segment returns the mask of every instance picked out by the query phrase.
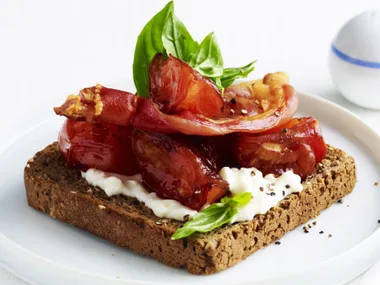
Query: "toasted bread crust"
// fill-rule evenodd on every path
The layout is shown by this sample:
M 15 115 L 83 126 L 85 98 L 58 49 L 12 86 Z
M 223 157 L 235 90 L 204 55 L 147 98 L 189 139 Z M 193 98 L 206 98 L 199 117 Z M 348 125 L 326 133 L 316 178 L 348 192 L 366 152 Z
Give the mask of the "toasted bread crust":
M 137 253 L 147 255 L 170 266 L 186 268 L 192 274 L 211 274 L 225 269 L 236 264 L 254 252 L 279 239 L 287 232 L 306 222 L 317 215 L 336 201 L 352 191 L 356 182 L 356 173 L 354 160 L 342 151 L 329 146 L 326 158 L 317 166 L 313 175 L 303 183 L 305 189 L 300 193 L 290 195 L 263 215 L 258 215 L 251 221 L 225 226 L 205 234 L 197 234 L 181 240 L 172 241 L 171 236 L 182 223 L 171 219 L 163 219 L 156 217 L 150 209 L 135 199 L 121 195 L 109 198 L 99 188 L 91 186 L 81 177 L 80 171 L 68 168 L 58 149 L 56 142 L 38 153 L 29 160 L 24 172 L 24 179 L 28 202 L 30 206 L 55 218 L 90 232 L 110 242 L 122 247 L 126 247 Z

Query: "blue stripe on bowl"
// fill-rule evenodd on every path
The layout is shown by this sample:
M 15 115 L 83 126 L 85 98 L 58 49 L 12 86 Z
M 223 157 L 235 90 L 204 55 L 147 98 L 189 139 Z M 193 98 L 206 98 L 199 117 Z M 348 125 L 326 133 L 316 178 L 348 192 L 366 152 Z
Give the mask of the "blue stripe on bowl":
M 331 47 L 332 52 L 336 55 L 342 60 L 352 64 L 360 66 L 369 68 L 380 69 L 380 62 L 374 62 L 362 60 L 351 57 L 348 55 L 344 53 L 339 50 L 332 44 Z

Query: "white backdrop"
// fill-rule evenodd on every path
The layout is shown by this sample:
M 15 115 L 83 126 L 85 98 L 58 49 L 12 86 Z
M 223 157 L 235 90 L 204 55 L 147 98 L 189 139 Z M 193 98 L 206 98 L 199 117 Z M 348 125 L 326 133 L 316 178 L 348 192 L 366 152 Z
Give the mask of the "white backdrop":
M 119 85 L 132 75 L 132 62 L 136 38 L 143 25 L 159 10 L 165 5 L 166 0 L 102 1 L 42 1 L 0 0 L 0 81 L 1 85 L 0 102 L 0 148 L 3 148 L 15 139 L 22 129 L 29 127 L 53 115 L 52 107 L 62 102 L 69 93 L 74 93 L 83 87 L 100 83 L 107 86 Z M 176 0 L 176 13 L 196 39 L 200 40 L 211 31 L 215 31 L 223 53 L 226 66 L 239 66 L 258 58 L 256 69 L 252 76 L 259 77 L 268 72 L 285 71 L 289 73 L 292 83 L 297 89 L 325 97 L 342 105 L 364 118 L 371 127 L 380 132 L 380 113 L 357 108 L 345 100 L 333 89 L 327 67 L 327 56 L 331 41 L 341 25 L 351 17 L 363 11 L 380 7 L 379 0 L 343 1 L 266 1 L 240 0 L 228 1 L 214 0 Z M 9 285 L 23 284 L 0 268 L 0 284 Z M 368 285 L 377 271 L 369 276 L 365 284 Z

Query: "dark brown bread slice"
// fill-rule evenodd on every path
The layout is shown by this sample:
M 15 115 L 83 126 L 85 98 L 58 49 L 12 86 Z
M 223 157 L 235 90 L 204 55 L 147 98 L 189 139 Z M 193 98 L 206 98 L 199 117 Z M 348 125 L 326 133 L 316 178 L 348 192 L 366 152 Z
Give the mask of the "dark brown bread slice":
M 133 198 L 125 197 L 121 195 L 109 198 L 99 188 L 88 185 L 78 170 L 67 168 L 63 159 L 58 150 L 57 142 L 36 154 L 28 163 L 25 169 L 24 176 L 28 202 L 30 206 L 60 220 L 86 230 L 119 246 L 126 247 L 138 253 L 150 256 L 170 266 L 186 268 L 192 274 L 211 274 L 225 269 L 236 264 L 254 252 L 279 239 L 287 232 L 306 222 L 317 215 L 336 201 L 352 191 L 356 182 L 355 164 L 353 158 L 348 156 L 341 150 L 328 146 L 327 157 L 316 167 L 314 175 L 304 182 L 304 190 L 300 193 L 290 195 L 265 214 L 256 216 L 252 221 L 237 223 L 223 227 L 206 234 L 195 234 L 191 237 L 182 240 L 172 241 L 171 236 L 182 223 L 174 220 L 158 218 L 142 203 Z

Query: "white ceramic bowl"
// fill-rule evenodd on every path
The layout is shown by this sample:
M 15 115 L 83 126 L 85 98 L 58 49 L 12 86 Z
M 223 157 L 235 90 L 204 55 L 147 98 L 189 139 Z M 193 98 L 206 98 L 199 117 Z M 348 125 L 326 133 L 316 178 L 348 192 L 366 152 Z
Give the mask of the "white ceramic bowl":
M 330 71 L 334 85 L 343 96 L 350 101 L 362 107 L 374 109 L 380 109 L 380 10 L 375 11 L 369 11 L 361 14 L 348 21 L 340 30 L 334 40 L 331 46 L 329 60 Z

